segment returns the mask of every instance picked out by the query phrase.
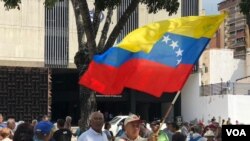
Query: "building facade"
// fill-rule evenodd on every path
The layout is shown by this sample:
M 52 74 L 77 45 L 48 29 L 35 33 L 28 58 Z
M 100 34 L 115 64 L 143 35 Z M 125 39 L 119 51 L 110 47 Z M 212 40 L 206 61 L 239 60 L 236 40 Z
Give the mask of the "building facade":
M 181 15 L 182 17 L 187 16 L 194 16 L 201 15 L 202 13 L 202 0 L 181 0 Z
M 249 29 L 247 28 L 247 24 L 246 17 L 241 13 L 240 12 L 240 8 L 239 6 L 240 0 L 225 0 L 218 4 L 218 10 L 221 12 L 227 12 L 229 16 L 228 17 L 225 21 L 224 24 L 220 30 L 221 46 L 221 48 L 226 48 L 235 50 L 234 51 L 234 57 L 237 58 L 242 59 L 246 59 L 247 51 L 247 49 L 248 51 L 250 46 L 249 43 Z
M 21 6 L 21 10 L 16 9 L 7 11 L 5 10 L 3 2 L 0 2 L 0 18 L 5 20 L 0 20 L 0 66 L 8 69 L 8 75 L 14 73 L 18 74 L 19 69 L 26 71 L 31 70 L 30 73 L 32 74 L 32 68 L 36 70 L 45 71 L 47 75 L 46 80 L 41 87 L 45 87 L 45 91 L 32 91 L 25 90 L 23 96 L 37 95 L 36 92 L 44 98 L 33 99 L 32 104 L 38 104 L 37 100 L 43 99 L 44 102 L 41 110 L 36 112 L 25 118 L 25 114 L 15 115 L 18 120 L 33 120 L 29 118 L 38 118 L 45 114 L 51 114 L 52 120 L 70 115 L 73 117 L 73 122 L 76 123 L 79 118 L 79 108 L 78 73 L 74 64 L 74 56 L 78 49 L 76 24 L 73 10 L 71 2 L 67 0 L 56 3 L 55 7 L 51 9 L 44 8 L 43 1 L 26 0 L 22 0 Z M 170 104 L 173 95 L 164 95 L 163 99 L 156 99 L 137 92 L 131 92 L 125 91 L 125 94 L 119 97 L 109 97 L 97 96 L 98 108 L 104 112 L 108 111 L 118 115 L 120 110 L 112 107 L 118 107 L 123 103 L 127 108 L 124 114 L 131 112 L 140 113 L 144 119 L 150 120 L 154 117 L 160 117 L 163 112 Z M 160 11 L 156 14 L 148 14 L 147 9 L 145 5 L 140 5 L 130 19 L 119 38 L 122 39 L 127 33 L 136 28 L 151 22 L 170 18 L 165 11 Z M 16 91 L 9 91 L 3 90 L 13 88 L 12 84 L 16 79 L 4 79 L 5 81 L 0 81 L 1 95 L 8 96 L 17 96 L 18 86 Z M 110 27 L 112 29 L 127 5 L 126 1 L 114 13 Z M 30 80 L 35 81 L 44 77 L 44 73 L 41 73 L 41 77 L 33 78 L 33 74 L 20 79 L 24 84 L 29 83 L 28 86 L 36 88 L 36 83 L 30 83 L 24 80 Z M 14 114 L 15 100 L 10 98 L 14 102 L 7 102 L 7 107 L 13 107 L 10 114 L 10 108 L 4 114 L 9 116 Z M 97 36 L 98 41 L 104 23 L 102 20 Z M 93 11 L 93 1 L 91 0 L 89 2 L 90 15 Z M 175 115 L 180 115 L 180 107 L 177 106 L 174 111 Z M 181 7 L 176 14 L 170 17 L 181 17 Z M 25 111 L 25 108 L 19 107 L 19 111 Z M 102 12 L 104 20 L 106 11 Z M 0 75 L 1 80 L 7 76 Z M 27 112 L 35 111 L 29 108 Z M 149 112 L 146 112 L 147 109 L 153 109 Z M 9 83 L 12 85 L 5 85 L 5 83 Z M 131 103 L 126 103 L 128 99 Z M 25 104 L 26 101 L 19 102 Z M 147 107 L 141 105 L 148 105 Z M 8 80 L 9 82 L 4 82 Z M 158 110 L 153 110 L 157 108 Z

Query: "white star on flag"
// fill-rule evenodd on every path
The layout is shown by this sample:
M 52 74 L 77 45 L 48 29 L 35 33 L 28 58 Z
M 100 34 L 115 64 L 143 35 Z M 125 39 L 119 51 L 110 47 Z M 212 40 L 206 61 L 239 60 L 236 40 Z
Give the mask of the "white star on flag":
M 173 49 L 174 50 L 177 46 L 178 48 L 178 41 L 174 42 L 176 41 L 172 41 L 171 45 L 170 45 Z
M 182 59 L 178 59 L 177 61 L 177 65 L 180 64 L 180 63 Z
M 182 56 L 183 50 L 181 50 L 180 47 L 176 53 L 177 57 L 180 56 Z
M 168 36 L 163 36 L 163 40 L 161 40 L 167 44 L 169 40 L 172 40 L 169 38 L 169 34 Z

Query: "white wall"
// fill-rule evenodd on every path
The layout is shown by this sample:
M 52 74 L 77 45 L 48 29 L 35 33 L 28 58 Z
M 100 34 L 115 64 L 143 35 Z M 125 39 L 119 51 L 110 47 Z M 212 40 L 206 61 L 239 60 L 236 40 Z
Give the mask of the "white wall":
M 218 121 L 221 119 L 226 119 L 230 117 L 233 124 L 237 119 L 240 123 L 249 124 L 250 124 L 250 114 L 249 110 L 250 104 L 250 96 L 248 95 L 222 95 L 204 96 L 200 96 L 200 92 L 198 83 L 199 81 L 199 74 L 197 73 L 191 75 L 188 80 L 182 91 L 182 95 L 181 104 L 183 120 L 186 121 L 190 121 L 195 119 L 202 120 L 206 123 L 214 116 L 217 120 Z
M 247 47 L 246 61 L 246 76 L 250 76 L 250 46 L 248 49 Z M 249 40 L 250 40 L 250 39 L 249 38 Z
M 17 10 L 17 9 L 6 11 L 4 7 L 4 2 L 0 1 L 0 48 L 0 61 L 6 60 L 11 61 L 11 60 L 16 61 L 35 61 L 40 62 L 44 60 L 44 8 L 43 1 L 39 0 L 33 1 L 35 0 L 23 0 L 21 6 L 21 10 Z
M 233 50 L 225 49 L 222 49 L 218 50 L 210 50 L 210 70 L 210 82 L 211 84 L 216 83 L 220 83 L 222 77 L 223 82 L 225 82 L 229 80 L 232 82 L 236 82 L 234 81 L 239 78 L 245 77 L 245 61 L 238 59 L 234 59 L 233 56 Z
M 190 121 L 195 119 L 199 120 L 203 120 L 206 124 L 208 120 L 209 120 L 214 116 L 218 118 L 219 120 L 219 116 L 222 117 L 227 117 L 228 113 L 227 100 L 228 102 L 227 97 L 221 96 L 207 96 L 201 97 L 200 94 L 200 86 L 199 81 L 200 83 L 200 78 L 199 73 L 195 73 L 190 76 L 187 82 L 182 90 L 182 100 L 181 98 L 182 104 L 181 102 L 183 120 L 186 121 Z
M 142 4 L 139 5 L 139 12 L 140 10 L 139 15 L 139 27 L 142 26 L 146 25 L 146 24 L 154 22 L 168 19 L 172 18 L 176 18 L 181 17 L 181 0 L 178 0 L 180 4 L 179 8 L 176 14 L 172 14 L 170 17 L 168 14 L 169 13 L 164 10 L 157 11 L 159 12 L 155 14 L 148 14 L 147 8 L 146 5 Z
M 196 119 L 200 120 L 204 120 L 205 124 L 209 120 L 214 116 L 215 116 L 217 120 L 231 118 L 233 123 L 237 120 L 244 123 L 250 123 L 250 113 L 248 109 L 250 106 L 250 95 L 222 95 L 204 96 L 200 96 L 201 77 L 201 73 L 195 73 L 191 74 L 182 91 L 182 100 L 181 98 L 182 103 L 181 108 L 182 106 L 182 116 L 185 121 L 190 121 Z M 220 83 L 222 77 L 224 83 L 229 80 L 232 82 L 239 78 L 245 76 L 245 62 L 237 59 L 233 59 L 231 50 L 207 50 L 205 54 L 209 56 L 209 57 L 205 59 L 209 64 L 208 66 L 209 70 L 210 84 L 216 83 Z M 242 92 L 237 94 L 243 94 Z M 247 90 L 248 88 L 243 89 Z
M 202 77 L 202 81 L 206 83 L 204 84 L 210 84 L 221 83 L 221 78 L 222 80 L 222 82 L 226 82 L 230 80 L 231 82 L 235 82 L 236 79 L 241 78 L 246 76 L 246 63 L 244 60 L 236 59 L 233 58 L 233 50 L 227 49 L 208 49 L 203 53 L 201 57 L 200 62 L 201 68 L 203 63 L 205 63 L 208 68 L 208 72 L 203 74 Z

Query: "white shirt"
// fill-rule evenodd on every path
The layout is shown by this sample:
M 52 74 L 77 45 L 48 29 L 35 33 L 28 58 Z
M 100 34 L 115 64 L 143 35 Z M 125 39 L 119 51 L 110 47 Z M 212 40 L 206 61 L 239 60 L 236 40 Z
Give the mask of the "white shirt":
M 147 141 L 148 139 L 147 138 L 143 138 L 139 136 L 134 140 L 129 139 L 126 134 L 124 134 L 120 137 L 116 137 L 115 140 L 116 141 Z
M 4 138 L 3 140 L 0 141 L 13 141 L 11 139 L 7 137 L 8 138 Z
M 106 134 L 104 133 L 105 132 L 99 133 L 95 131 L 91 128 L 88 129 L 88 130 L 83 133 L 79 136 L 78 141 L 108 141 Z

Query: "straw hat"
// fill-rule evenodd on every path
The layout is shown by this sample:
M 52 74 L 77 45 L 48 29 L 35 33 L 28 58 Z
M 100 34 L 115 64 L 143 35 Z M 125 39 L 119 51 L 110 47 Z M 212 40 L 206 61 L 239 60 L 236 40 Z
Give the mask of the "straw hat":
M 215 135 L 213 131 L 211 130 L 207 130 L 209 131 L 205 131 L 207 132 L 203 135 L 206 137 L 214 137 Z

